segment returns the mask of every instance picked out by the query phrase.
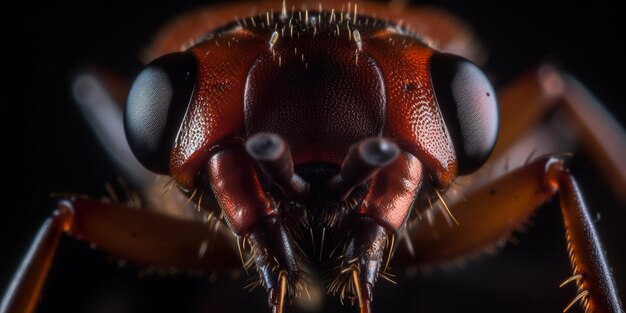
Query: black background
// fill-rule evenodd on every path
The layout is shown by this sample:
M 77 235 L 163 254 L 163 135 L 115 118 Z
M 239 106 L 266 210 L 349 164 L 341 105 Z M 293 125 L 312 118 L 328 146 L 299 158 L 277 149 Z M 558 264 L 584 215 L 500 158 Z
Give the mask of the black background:
M 116 178 L 111 165 L 72 103 L 69 88 L 73 71 L 84 64 L 97 64 L 131 77 L 140 67 L 139 50 L 151 40 L 151 36 L 168 18 L 197 5 L 188 1 L 158 5 L 151 1 L 95 1 L 90 3 L 25 5 L 9 4 L 0 9 L 5 55 L 2 68 L 0 101 L 4 137 L 3 155 L 9 158 L 3 163 L 4 197 L 3 220 L 1 233 L 0 284 L 4 289 L 38 226 L 52 210 L 54 202 L 48 198 L 50 192 L 67 191 L 104 195 L 103 183 Z M 624 13 L 614 7 L 597 2 L 575 5 L 565 2 L 515 2 L 496 4 L 447 1 L 435 2 L 426 1 L 458 15 L 471 25 L 488 48 L 490 57 L 485 68 L 497 87 L 503 86 L 525 70 L 546 60 L 555 60 L 585 83 L 624 125 L 626 111 L 622 98 L 625 68 L 622 57 Z M 485 258 L 462 269 L 448 272 L 437 271 L 411 279 L 400 279 L 400 287 L 384 283 L 376 290 L 375 306 L 379 311 L 424 312 L 442 312 L 466 310 L 525 312 L 557 312 L 575 295 L 574 287 L 559 289 L 556 285 L 570 273 L 556 205 L 550 204 L 538 213 L 529 232 L 517 236 L 522 243 L 504 249 L 498 256 Z M 150 277 L 136 280 L 138 270 L 132 267 L 121 268 L 103 254 L 88 249 L 87 245 L 64 238 L 41 303 L 41 312 L 167 312 L 232 312 L 243 308 L 265 310 L 263 293 L 258 290 L 251 294 L 241 289 L 241 280 L 231 284 L 225 277 L 212 286 L 204 279 L 190 279 L 183 277 Z M 596 223 L 606 245 L 619 287 L 626 290 L 626 256 L 624 250 L 625 205 L 616 204 L 601 177 L 596 175 L 586 156 L 574 158 L 573 166 L 595 213 L 600 211 L 602 218 Z

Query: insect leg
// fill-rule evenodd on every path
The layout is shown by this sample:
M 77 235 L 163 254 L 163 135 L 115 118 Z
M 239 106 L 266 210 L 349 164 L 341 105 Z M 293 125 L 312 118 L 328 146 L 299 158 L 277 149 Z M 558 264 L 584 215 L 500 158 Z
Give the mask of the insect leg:
M 92 243 L 112 255 L 138 265 L 159 268 L 181 268 L 192 271 L 207 271 L 233 269 L 239 263 L 235 247 L 228 243 L 234 242 L 224 233 L 216 233 L 202 223 L 180 220 L 152 212 L 94 200 L 60 201 L 59 209 L 44 223 L 16 273 L 2 301 L 0 313 L 23 313 L 35 311 L 38 298 L 57 248 L 60 236 L 64 233 Z
M 195 214 L 194 210 L 181 211 L 184 198 L 177 189 L 165 189 L 164 185 L 169 185 L 170 177 L 153 173 L 146 169 L 137 159 L 131 151 L 124 132 L 123 111 L 126 96 L 130 87 L 123 77 L 115 76 L 104 70 L 91 68 L 78 73 L 72 84 L 72 91 L 77 106 L 104 149 L 113 161 L 124 183 L 129 183 L 131 187 L 139 192 L 149 209 L 177 217 L 194 218 Z
M 124 178 L 134 186 L 146 191 L 156 180 L 156 175 L 143 167 L 132 153 L 124 132 L 123 111 L 123 100 L 115 96 L 115 92 L 98 71 L 93 70 L 80 73 L 74 80 L 72 87 L 74 98 L 78 107 L 100 142 L 107 152 Z
M 579 136 L 585 148 L 600 167 L 604 174 L 612 180 L 611 186 L 626 186 L 626 133 L 613 117 L 606 111 L 598 100 L 575 78 L 549 65 L 545 65 L 523 76 L 499 93 L 501 125 L 507 125 L 501 129 L 496 147 L 492 159 L 503 156 L 511 145 L 527 130 L 532 128 L 536 124 L 551 110 L 556 108 L 564 111 L 571 122 L 581 131 Z M 625 201 L 624 194 L 621 190 L 616 190 L 615 194 Z
M 412 263 L 433 264 L 461 258 L 492 247 L 508 237 L 516 229 L 522 226 L 536 209 L 559 192 L 569 251 L 575 275 L 581 275 L 577 282 L 580 292 L 586 292 L 582 297 L 584 306 L 588 308 L 588 312 L 621 312 L 621 305 L 594 226 L 573 178 L 564 167 L 562 159 L 555 157 L 546 157 L 531 163 L 501 178 L 482 187 L 451 208 L 459 222 L 458 226 L 451 227 L 443 220 L 435 220 L 432 226 L 420 221 L 408 233 L 416 253 L 413 257 L 405 251 L 398 250 L 394 264 L 407 264 Z
M 62 208 L 54 212 L 52 217 L 48 218 L 41 227 L 36 236 L 33 243 L 15 274 L 3 298 L 0 308 L 0 312 L 5 313 L 21 313 L 34 312 L 40 292 L 43 286 L 58 244 L 61 235 L 71 222 L 72 214 L 68 208 Z
M 620 299 L 617 295 L 616 287 L 597 233 L 590 215 L 576 181 L 560 161 L 552 164 L 548 170 L 547 179 L 552 188 L 558 189 L 562 213 L 564 221 L 570 259 L 574 272 L 574 276 L 580 275 L 576 283 L 578 287 L 579 294 L 576 298 L 580 300 L 586 312 L 623 312 Z

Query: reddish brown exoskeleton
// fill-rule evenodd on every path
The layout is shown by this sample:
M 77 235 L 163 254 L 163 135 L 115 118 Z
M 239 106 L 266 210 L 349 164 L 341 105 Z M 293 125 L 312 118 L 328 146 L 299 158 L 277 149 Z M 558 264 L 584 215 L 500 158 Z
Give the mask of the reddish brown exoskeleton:
M 464 201 L 444 201 L 444 194 L 458 174 L 469 174 L 481 166 L 496 147 L 496 157 L 507 149 L 515 132 L 541 115 L 539 106 L 524 106 L 520 115 L 517 100 L 502 96 L 502 124 L 506 126 L 497 147 L 498 116 L 494 90 L 479 68 L 462 56 L 473 58 L 472 44 L 448 35 L 457 31 L 455 22 L 437 20 L 432 12 L 417 10 L 402 24 L 369 16 L 368 12 L 386 13 L 388 20 L 399 21 L 397 14 L 374 5 L 312 6 L 308 9 L 290 8 L 283 4 L 231 22 L 205 16 L 245 16 L 243 6 L 193 14 L 163 33 L 152 48 L 155 59 L 137 76 L 128 98 L 125 127 L 130 147 L 139 161 L 154 172 L 170 175 L 184 193 L 211 217 L 221 214 L 241 244 L 239 253 L 246 266 L 257 268 L 260 283 L 268 290 L 271 309 L 282 313 L 285 300 L 306 289 L 311 273 L 336 264 L 335 277 L 328 285 L 329 291 L 357 300 L 361 312 L 368 312 L 372 286 L 385 274 L 399 237 L 412 242 L 415 257 L 399 250 L 394 258 L 396 264 L 431 263 L 462 257 L 499 241 L 526 220 L 531 211 L 560 191 L 574 275 L 581 293 L 577 297 L 588 311 L 619 312 L 621 308 L 603 253 L 575 183 L 559 156 L 541 158 L 495 181 L 479 183 Z M 227 242 L 208 235 L 210 225 L 180 220 L 91 200 L 69 199 L 43 228 L 2 307 L 15 312 L 32 311 L 60 233 L 64 231 L 96 243 L 100 248 L 139 264 L 215 270 L 236 266 L 240 258 Z M 582 100 L 572 79 L 545 68 L 538 84 L 548 99 Z M 419 223 L 406 227 L 413 207 L 420 214 L 432 214 L 433 203 L 439 203 L 457 226 Z M 603 134 L 591 127 L 591 141 L 602 146 L 612 165 L 623 170 L 624 148 L 603 144 Z M 584 124 L 595 113 L 593 103 L 578 115 Z M 176 50 L 189 39 L 194 40 L 181 51 Z M 506 203 L 508 211 L 491 210 Z

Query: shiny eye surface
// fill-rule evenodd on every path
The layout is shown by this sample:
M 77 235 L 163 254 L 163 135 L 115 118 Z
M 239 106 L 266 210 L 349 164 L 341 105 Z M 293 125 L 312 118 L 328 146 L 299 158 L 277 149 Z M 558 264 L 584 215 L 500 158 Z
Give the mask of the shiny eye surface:
M 148 64 L 139 74 L 133 83 L 127 101 L 124 117 L 126 135 L 130 146 L 137 159 L 147 168 L 152 171 L 166 175 L 168 171 L 170 154 L 194 90 L 197 71 L 197 63 L 192 53 L 179 52 L 163 56 Z
M 491 84 L 483 72 L 473 63 L 461 57 L 452 54 L 438 53 L 432 56 L 430 65 L 432 84 L 434 89 L 437 102 L 440 108 L 455 149 L 458 165 L 458 174 L 462 175 L 470 173 L 482 166 L 493 151 L 496 142 L 498 130 L 498 111 L 495 93 Z

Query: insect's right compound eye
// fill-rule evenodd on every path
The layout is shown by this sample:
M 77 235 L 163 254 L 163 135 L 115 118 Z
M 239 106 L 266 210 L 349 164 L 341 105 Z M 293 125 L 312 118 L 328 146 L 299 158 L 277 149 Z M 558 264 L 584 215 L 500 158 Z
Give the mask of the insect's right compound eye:
M 164 174 L 168 173 L 170 155 L 192 96 L 196 80 L 197 64 L 195 57 L 190 52 L 178 52 L 163 56 L 150 63 L 142 70 L 134 81 L 128 96 L 124 118 L 126 135 L 132 151 L 139 161 L 148 169 L 157 173 Z

